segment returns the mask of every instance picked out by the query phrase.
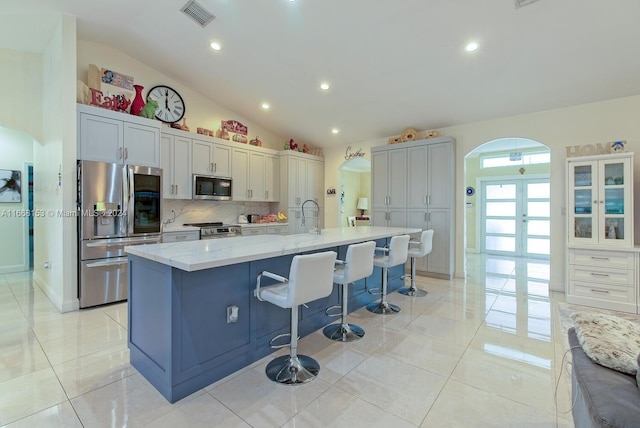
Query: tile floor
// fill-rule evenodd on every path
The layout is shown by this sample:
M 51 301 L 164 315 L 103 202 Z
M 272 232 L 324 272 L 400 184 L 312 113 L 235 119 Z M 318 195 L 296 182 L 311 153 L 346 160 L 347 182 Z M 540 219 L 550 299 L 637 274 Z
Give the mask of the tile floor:
M 546 261 L 472 256 L 468 258 L 468 278 L 449 281 L 419 277 L 420 287 L 430 291 L 427 297 L 413 299 L 394 292 L 388 299 L 402 308 L 400 313 L 387 316 L 373 315 L 362 308 L 350 315 L 350 320 L 366 329 L 363 340 L 346 344 L 329 341 L 318 331 L 300 340 L 299 352 L 315 357 L 322 366 L 317 380 L 294 388 L 271 383 L 263 373 L 270 356 L 176 403 L 170 405 L 129 363 L 126 342 L 127 316 L 125 303 L 60 315 L 27 274 L 0 275 L 0 426 L 19 427 L 264 427 L 501 427 L 572 427 L 569 375 L 561 368 L 566 340 L 559 325 L 557 305 L 565 300 L 562 293 L 548 292 L 549 265 Z

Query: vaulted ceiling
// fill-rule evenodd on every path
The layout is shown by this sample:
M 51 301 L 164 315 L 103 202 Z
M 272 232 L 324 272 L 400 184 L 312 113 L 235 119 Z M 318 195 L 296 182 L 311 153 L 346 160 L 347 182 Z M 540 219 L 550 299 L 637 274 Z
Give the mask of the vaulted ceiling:
M 30 25 L 33 17 L 59 12 L 77 16 L 78 38 L 112 46 L 277 134 L 324 146 L 350 143 L 396 135 L 406 128 L 423 130 L 640 94 L 640 24 L 640 0 L 541 0 L 517 9 L 515 0 L 202 0 L 197 2 L 217 17 L 204 29 L 180 11 L 188 0 L 22 0 L 2 3 L 0 15 L 0 47 L 22 50 L 37 50 L 38 39 L 51 30 L 46 24 L 35 26 L 29 38 L 16 39 L 11 31 Z M 463 49 L 469 41 L 477 41 L 479 48 L 470 54 Z M 213 40 L 222 44 L 222 50 L 214 51 L 208 46 Z M 319 88 L 321 81 L 331 85 L 325 92 Z M 268 112 L 260 108 L 263 101 L 271 104 Z

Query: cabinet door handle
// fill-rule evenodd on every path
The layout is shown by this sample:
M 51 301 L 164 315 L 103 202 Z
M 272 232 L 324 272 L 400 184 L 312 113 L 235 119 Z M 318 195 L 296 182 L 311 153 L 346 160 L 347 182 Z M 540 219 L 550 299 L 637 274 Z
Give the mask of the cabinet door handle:
M 427 221 L 428 219 L 427 212 L 425 212 L 424 215 L 424 221 Z
M 178 186 L 176 183 L 175 188 L 175 194 L 178 194 Z
M 611 259 L 608 257 L 602 257 L 592 256 L 590 257 L 594 260 L 607 260 L 607 261 Z
M 125 148 L 125 160 L 129 159 L 128 158 L 128 148 Z
M 391 198 L 392 197 L 388 196 L 388 205 L 391 205 Z
M 123 149 L 120 147 L 118 150 L 118 159 L 123 159 Z
M 430 196 L 431 195 L 427 196 L 427 205 L 430 205 Z
M 593 276 L 604 277 L 608 277 L 611 275 L 607 274 L 597 273 L 592 272 L 591 275 Z
M 208 170 L 212 172 L 213 172 L 213 163 L 210 163 L 209 168 Z
M 430 223 L 431 219 L 431 214 L 429 211 L 428 216 L 428 220 Z
M 604 290 L 594 289 L 592 287 L 591 291 L 594 292 L 606 294 L 609 294 L 609 291 L 608 290 Z
M 213 172 L 217 172 L 217 163 L 213 163 Z

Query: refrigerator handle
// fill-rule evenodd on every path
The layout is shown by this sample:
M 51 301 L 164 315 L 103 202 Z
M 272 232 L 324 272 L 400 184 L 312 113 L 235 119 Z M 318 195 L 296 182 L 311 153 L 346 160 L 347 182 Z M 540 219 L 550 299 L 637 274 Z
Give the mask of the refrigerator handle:
M 134 187 L 134 174 L 132 168 L 127 167 L 127 190 L 126 197 L 128 208 L 126 212 L 127 214 L 126 225 L 127 223 L 127 235 L 133 235 L 134 210 L 135 206 Z

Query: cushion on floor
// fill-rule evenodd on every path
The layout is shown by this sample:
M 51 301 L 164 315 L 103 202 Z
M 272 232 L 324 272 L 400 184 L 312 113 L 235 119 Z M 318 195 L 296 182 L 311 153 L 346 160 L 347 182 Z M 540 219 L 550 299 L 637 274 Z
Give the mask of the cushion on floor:
M 595 362 L 609 368 L 632 375 L 636 375 L 638 371 L 638 356 L 640 352 L 640 324 L 609 314 L 585 312 L 574 312 L 571 316 L 579 342 L 586 354 Z

